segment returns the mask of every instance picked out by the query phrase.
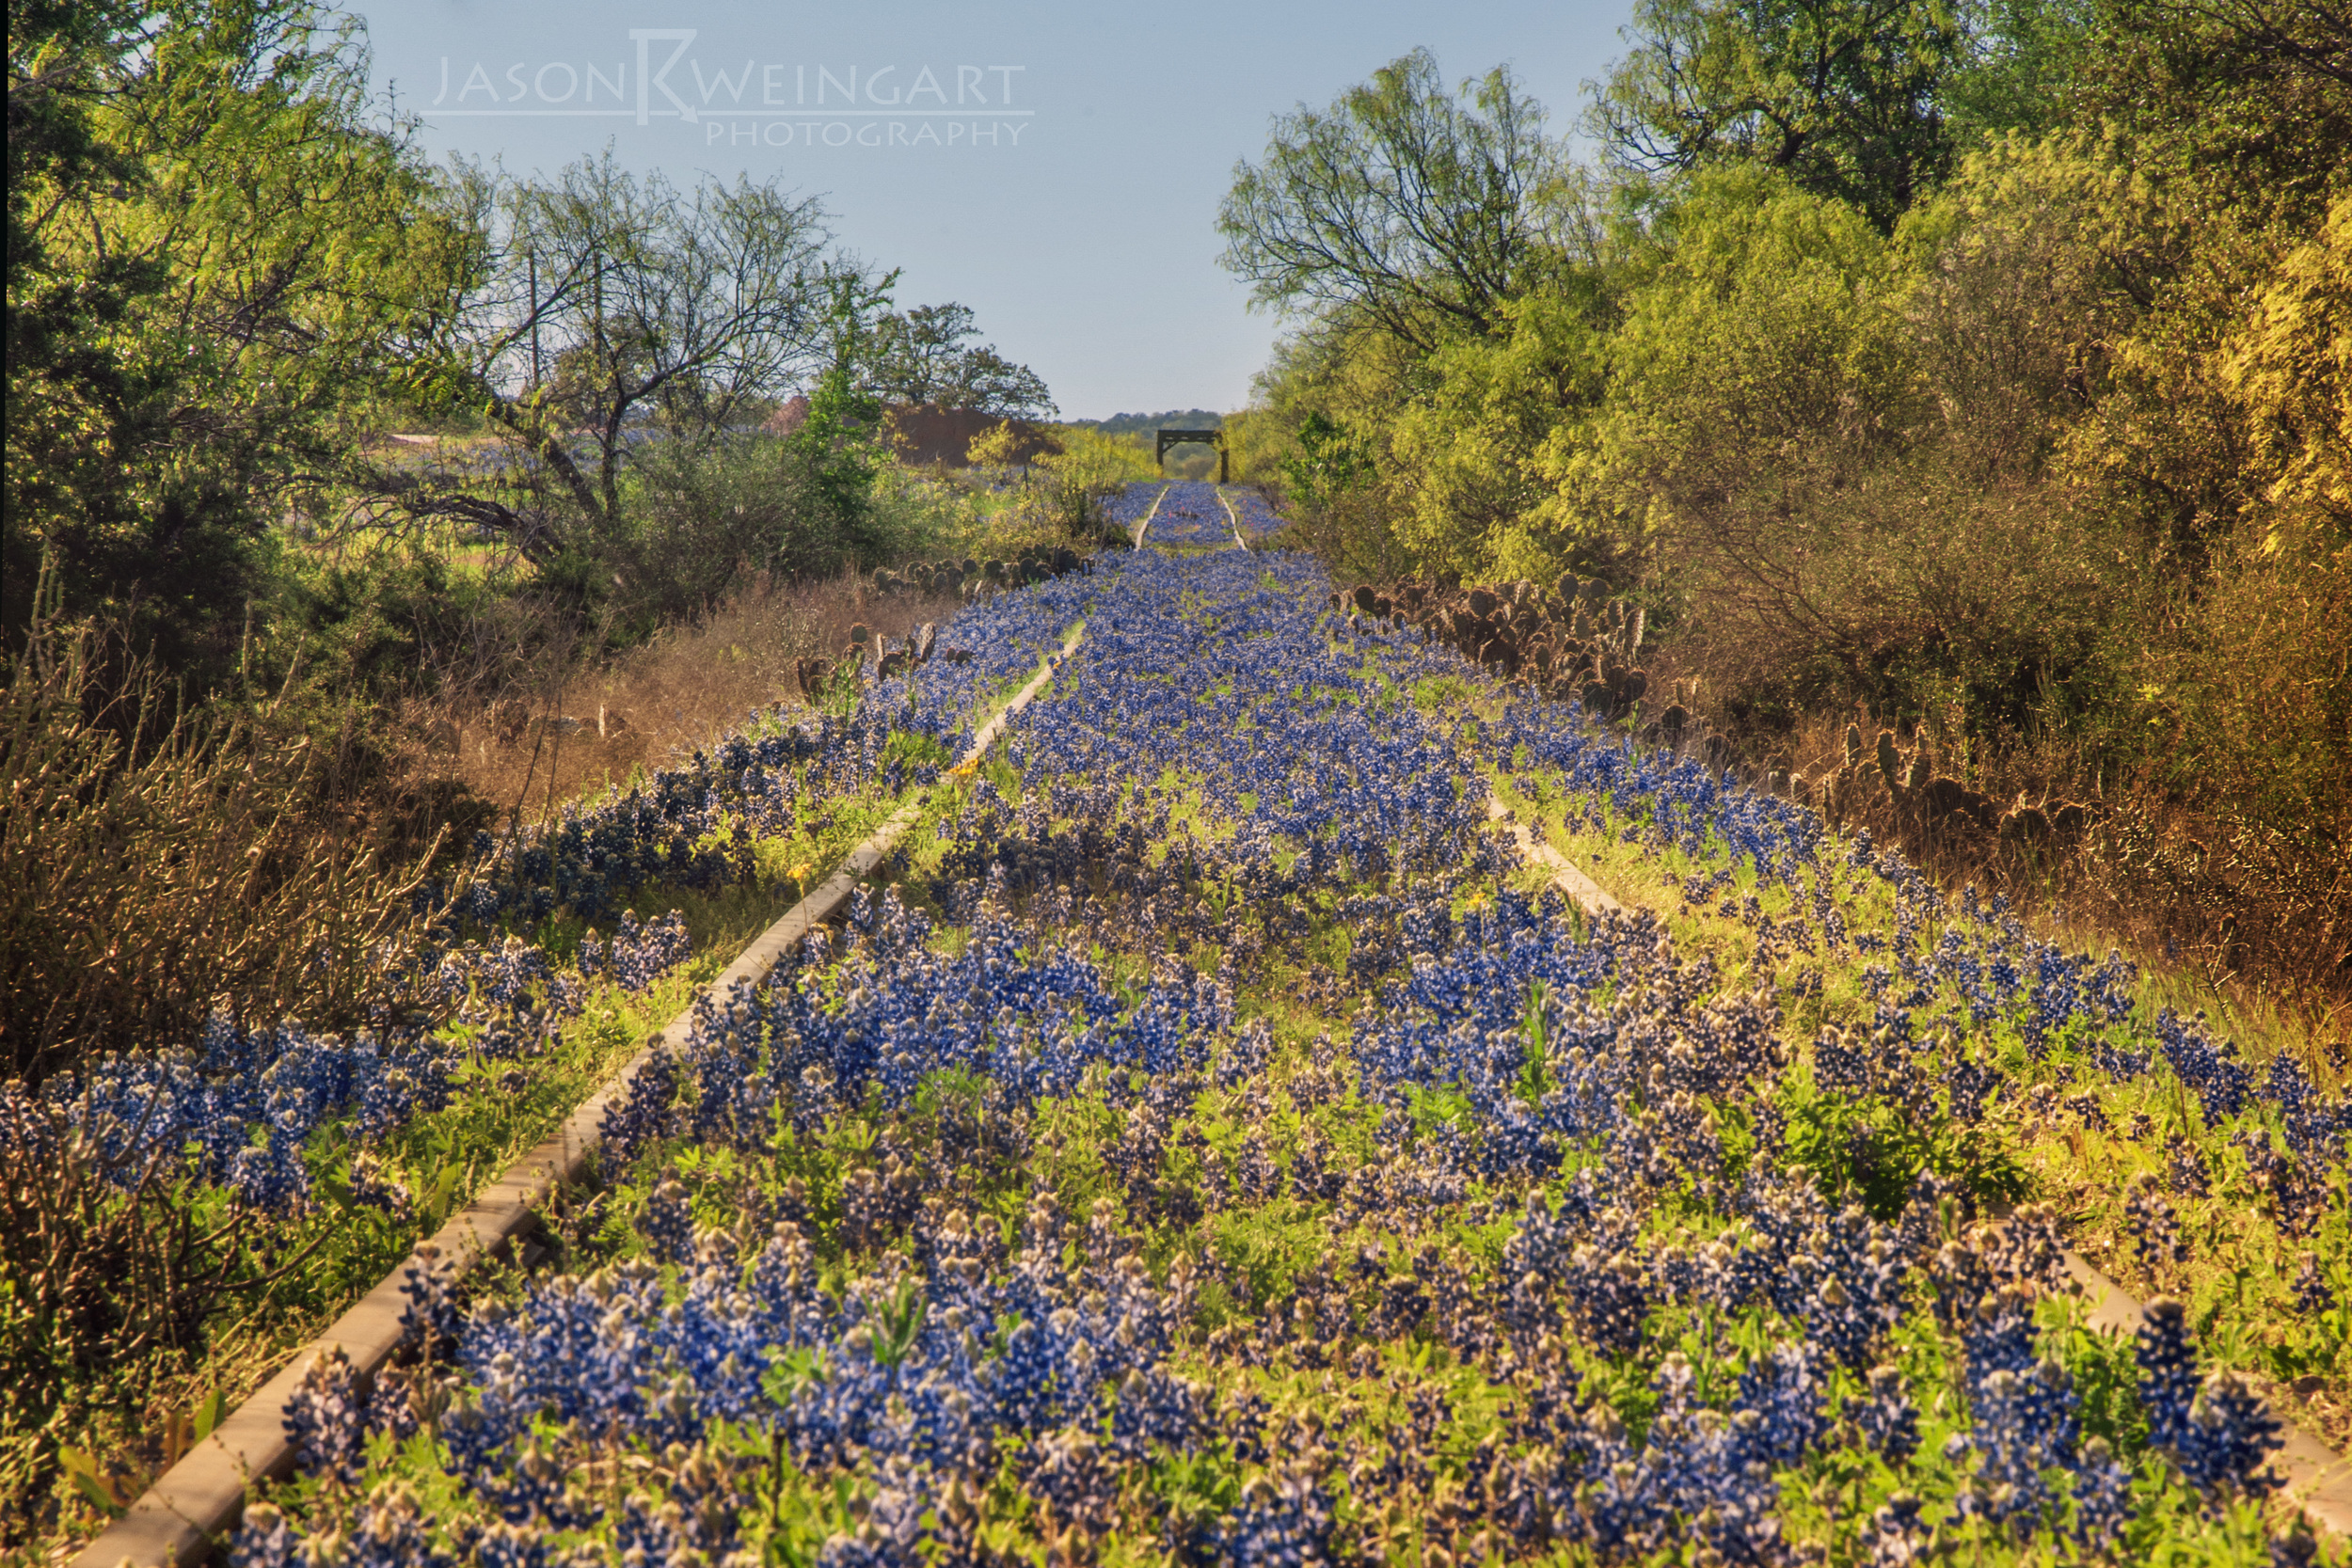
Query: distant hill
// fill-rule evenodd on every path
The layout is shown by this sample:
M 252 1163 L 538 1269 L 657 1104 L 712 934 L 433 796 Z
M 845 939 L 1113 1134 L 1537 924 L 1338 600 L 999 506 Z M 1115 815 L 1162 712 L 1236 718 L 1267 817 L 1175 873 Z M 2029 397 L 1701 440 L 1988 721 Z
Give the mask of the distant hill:
M 1096 420 L 1075 420 L 1064 422 L 1091 428 L 1106 435 L 1120 435 L 1151 432 L 1160 428 L 1221 429 L 1223 415 L 1201 409 L 1155 413 L 1119 413 L 1108 419 Z

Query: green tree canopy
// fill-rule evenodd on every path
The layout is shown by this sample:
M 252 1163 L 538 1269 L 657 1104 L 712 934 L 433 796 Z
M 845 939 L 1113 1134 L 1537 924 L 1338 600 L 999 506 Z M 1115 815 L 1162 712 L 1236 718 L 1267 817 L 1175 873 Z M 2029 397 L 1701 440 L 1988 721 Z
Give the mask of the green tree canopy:
M 1712 161 L 1756 161 L 1784 171 L 1804 189 L 1852 203 L 1885 230 L 1949 166 L 1953 147 L 1939 92 L 1963 57 L 1965 33 L 1953 8 L 1942 0 L 1640 0 L 1630 30 L 1636 46 L 1597 90 L 1590 116 L 1593 131 L 1614 156 L 1639 168 L 1689 170 Z
M 866 377 L 873 393 L 886 401 L 971 409 L 998 416 L 1039 419 L 1051 417 L 1057 409 L 1041 376 L 1003 357 L 993 345 L 972 343 L 979 332 L 970 307 L 952 302 L 883 314 L 875 324 Z
M 467 267 L 469 237 L 433 210 L 431 180 L 398 125 L 370 102 L 360 37 L 303 0 L 163 0 L 161 4 L 11 6 L 9 16 L 6 619 L 12 637 L 26 626 L 40 555 L 55 554 L 72 612 L 115 611 L 180 664 L 230 641 L 268 546 L 269 527 L 339 474 L 361 408 L 406 372 Z
M 557 483 L 574 523 L 609 531 L 622 520 L 621 474 L 630 443 L 649 431 L 694 439 L 723 428 L 746 406 L 780 397 L 816 374 L 827 358 L 836 283 L 845 264 L 830 254 L 822 207 L 769 182 L 707 181 L 690 190 L 620 168 L 608 152 L 569 166 L 549 182 L 516 181 L 476 166 L 458 169 L 447 201 L 484 247 L 461 310 L 448 322 L 447 376 L 434 391 L 447 408 L 485 408 Z M 411 512 L 454 515 L 504 534 L 528 555 L 546 561 L 575 545 L 556 509 L 518 505 L 459 475 L 400 490 Z M 576 453 L 574 436 L 585 435 L 589 451 Z
M 1544 112 L 1501 66 L 1457 93 L 1448 91 L 1428 51 L 1418 50 L 1389 64 L 1323 111 L 1301 107 L 1275 120 L 1263 164 L 1239 163 L 1217 221 L 1227 243 L 1221 264 L 1252 284 L 1254 303 L 1295 311 L 1353 310 L 1425 351 L 1450 331 L 1491 332 L 1502 322 L 1502 307 L 1549 259 L 1543 199 L 1561 173 L 1559 150 L 1544 134 Z

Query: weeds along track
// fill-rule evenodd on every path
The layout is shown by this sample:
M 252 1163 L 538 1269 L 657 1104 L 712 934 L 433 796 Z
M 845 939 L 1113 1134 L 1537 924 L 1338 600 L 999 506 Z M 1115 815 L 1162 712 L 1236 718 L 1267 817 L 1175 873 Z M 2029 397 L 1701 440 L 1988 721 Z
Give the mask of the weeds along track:
M 302 1369 L 281 1408 L 298 1475 L 264 1490 L 227 1545 L 233 1560 L 904 1562 L 1027 1561 L 2037 1561 L 2157 1553 L 2175 1562 L 2342 1560 L 2341 1537 L 2304 1536 L 2269 1394 L 2328 1431 L 2352 1383 L 2344 1096 L 2288 1059 L 2251 1063 L 2201 1021 L 2164 1012 L 2129 964 L 2042 944 L 1999 909 L 1939 893 L 1878 848 L 1398 631 L 1326 611 L 1329 581 L 1301 558 L 1228 549 L 1120 554 L 1058 594 L 1086 637 L 978 763 L 949 771 L 834 930 L 811 924 L 693 1008 L 598 1114 L 600 1186 L 545 1206 L 535 1259 L 455 1278 L 444 1259 L 400 1281 L 402 1336 L 371 1378 L 330 1354 Z M 2133 1314 L 2079 1288 L 2093 1259 L 2153 1302 Z

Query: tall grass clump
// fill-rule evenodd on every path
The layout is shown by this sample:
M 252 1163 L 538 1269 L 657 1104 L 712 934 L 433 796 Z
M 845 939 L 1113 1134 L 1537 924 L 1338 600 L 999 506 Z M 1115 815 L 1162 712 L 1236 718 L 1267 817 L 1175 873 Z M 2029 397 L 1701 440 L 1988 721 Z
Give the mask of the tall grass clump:
M 257 1020 L 294 1013 L 326 1028 L 357 1020 L 418 940 L 412 903 L 440 837 L 401 850 L 386 844 L 383 818 L 351 795 L 366 749 L 349 726 L 341 736 L 280 723 L 279 702 L 190 704 L 149 664 L 119 654 L 100 628 L 38 621 L 8 672 L 0 721 L 0 1067 L 32 1083 L 97 1052 L 161 1047 L 192 1039 L 218 997 Z

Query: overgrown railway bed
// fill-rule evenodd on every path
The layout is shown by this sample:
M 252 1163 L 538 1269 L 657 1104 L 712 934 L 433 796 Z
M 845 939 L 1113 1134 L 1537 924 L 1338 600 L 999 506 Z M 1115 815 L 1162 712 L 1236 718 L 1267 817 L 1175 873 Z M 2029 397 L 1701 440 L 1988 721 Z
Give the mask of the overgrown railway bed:
M 846 918 L 696 1012 L 601 1117 L 600 1183 L 549 1203 L 530 1265 L 410 1275 L 406 1338 L 369 1388 L 322 1358 L 285 1408 L 301 1471 L 246 1509 L 233 1560 L 905 1562 L 1647 1560 L 1897 1562 L 2140 1556 L 2249 1563 L 2344 1546 L 2302 1529 L 2274 1465 L 2274 1392 L 2340 1442 L 2352 1375 L 2344 1100 L 2288 1058 L 2249 1062 L 2203 1021 L 2164 1013 L 2128 963 L 2064 951 L 1799 809 L 1494 681 L 1453 652 L 1326 610 L 1328 579 L 1296 556 L 1141 550 L 968 613 L 1025 616 L 1025 658 L 1082 619 L 1085 637 L 993 751 L 945 774 Z M 2102 1333 L 2067 1267 L 2072 1247 L 2157 1301 L 2137 1328 Z M 1592 870 L 1632 911 L 1590 914 L 1556 888 L 1538 842 Z M 866 699 L 936 737 L 920 670 Z

